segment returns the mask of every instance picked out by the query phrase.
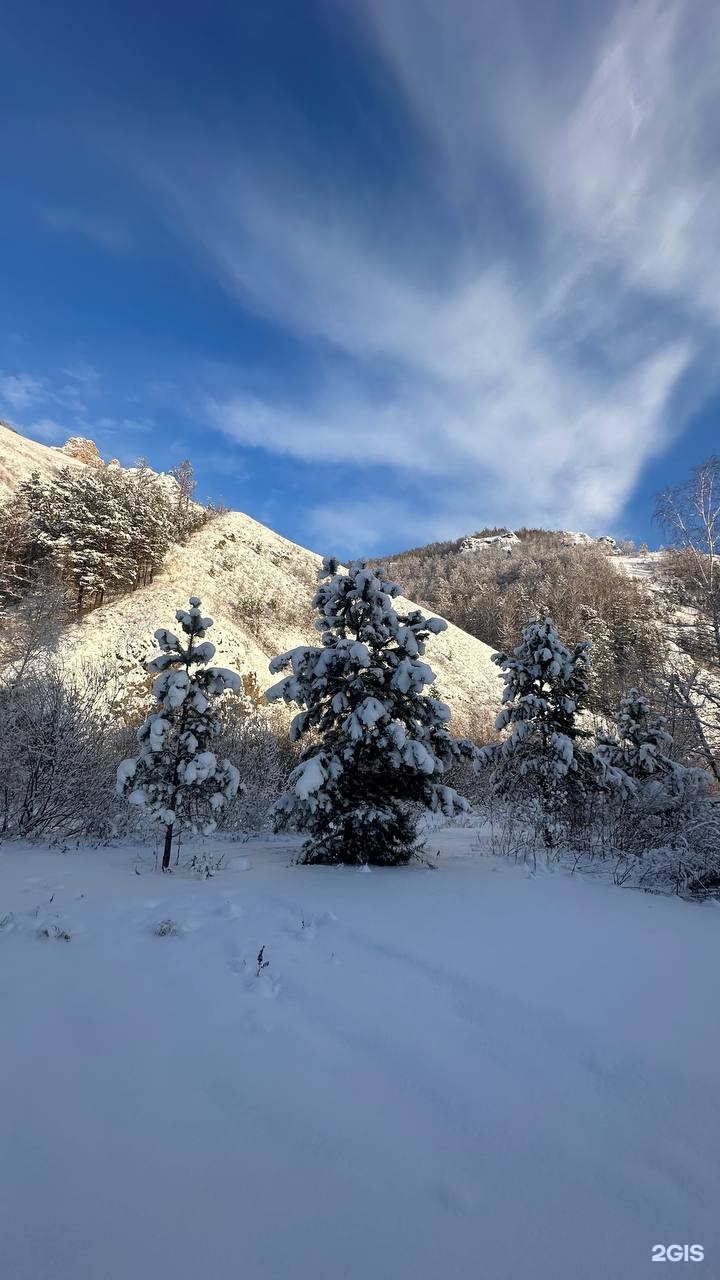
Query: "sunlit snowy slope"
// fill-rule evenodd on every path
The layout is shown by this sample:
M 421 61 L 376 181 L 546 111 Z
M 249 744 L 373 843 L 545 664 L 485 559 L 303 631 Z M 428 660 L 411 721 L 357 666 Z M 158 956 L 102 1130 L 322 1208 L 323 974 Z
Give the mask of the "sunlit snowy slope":
M 36 471 L 45 478 L 49 479 L 65 466 L 74 467 L 84 465 L 58 448 L 50 447 L 30 439 L 15 431 L 0 420 L 0 502 L 4 502 L 10 497 L 18 482 Z
M 65 632 L 59 647 L 63 659 L 76 666 L 107 664 L 109 684 L 116 677 L 129 680 L 140 659 L 154 650 L 153 630 L 173 623 L 176 608 L 186 603 L 190 594 L 198 594 L 215 620 L 213 640 L 223 661 L 245 675 L 254 674 L 261 690 L 269 684 L 269 659 L 295 645 L 319 641 L 310 604 L 321 558 L 240 512 L 228 512 L 190 537 L 184 546 L 173 545 L 161 572 L 144 588 L 101 606 Z M 496 668 L 491 663 L 491 648 L 450 624 L 447 630 L 428 644 L 428 660 L 438 678 L 432 694 L 446 698 L 455 714 L 455 730 L 461 731 L 480 707 L 498 704 L 500 685 Z M 0 497 L 33 469 L 48 477 L 63 465 L 82 466 L 76 459 L 0 426 Z
M 245 674 L 254 673 L 262 689 L 269 685 L 268 660 L 298 643 L 319 643 L 310 602 L 315 589 L 320 557 L 280 536 L 241 512 L 228 512 L 192 536 L 185 545 L 172 547 L 162 571 L 151 585 L 97 609 L 66 631 L 60 650 L 66 660 L 83 662 L 146 654 L 155 648 L 151 633 L 159 626 L 172 624 L 176 608 L 192 594 L 201 595 L 205 607 L 216 620 L 212 636 L 222 662 Z M 479 707 L 498 704 L 501 685 L 488 646 L 449 623 L 447 630 L 428 642 L 427 658 L 437 677 L 433 692 L 445 698 L 452 707 L 459 728 Z M 395 607 L 411 606 L 400 599 Z

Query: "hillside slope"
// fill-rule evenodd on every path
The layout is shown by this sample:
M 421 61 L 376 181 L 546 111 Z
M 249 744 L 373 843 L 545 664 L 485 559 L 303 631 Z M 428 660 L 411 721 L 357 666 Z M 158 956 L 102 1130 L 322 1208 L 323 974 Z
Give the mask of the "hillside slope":
M 268 663 L 275 654 L 302 643 L 317 643 L 310 604 L 321 558 L 241 513 L 229 511 L 192 536 L 184 546 L 173 547 L 160 574 L 146 587 L 101 607 L 67 629 L 60 642 L 61 657 L 73 666 L 103 661 L 132 670 L 134 661 L 154 649 L 153 632 L 159 626 L 172 624 L 176 608 L 186 602 L 190 594 L 198 594 L 216 623 L 211 636 L 218 650 L 218 659 L 245 674 L 254 673 L 262 690 L 269 684 Z M 447 631 L 430 641 L 427 655 L 437 678 L 433 691 L 446 699 L 454 712 L 456 731 L 463 730 L 478 707 L 499 705 L 500 685 L 489 647 L 449 623 Z M 399 600 L 400 608 L 410 602 Z
M 101 663 L 122 682 L 130 683 L 140 672 L 138 660 L 154 649 L 153 631 L 159 626 L 172 624 L 176 610 L 193 594 L 199 594 L 216 621 L 213 636 L 220 660 L 247 675 L 254 674 L 262 690 L 269 684 L 268 663 L 275 654 L 299 644 L 317 641 L 310 602 L 315 587 L 319 556 L 285 539 L 243 513 L 229 511 L 189 538 L 185 545 L 172 547 L 161 572 L 145 588 L 103 606 L 69 627 L 58 642 L 61 658 L 74 668 Z M 466 724 L 479 706 L 496 705 L 500 696 L 497 673 L 490 661 L 491 649 L 450 624 L 446 633 L 432 640 L 428 655 L 438 678 L 433 692 L 446 698 L 455 714 L 457 729 Z M 73 452 L 78 444 L 97 454 L 91 441 L 70 441 L 69 452 L 32 441 L 0 423 L 0 501 L 7 499 L 19 481 L 34 470 L 48 478 L 65 466 L 85 465 Z
M 50 478 L 65 466 L 80 466 L 85 465 L 75 457 L 70 456 L 61 449 L 48 446 L 29 439 L 0 421 L 0 502 L 8 499 L 20 481 L 35 471 L 45 478 Z

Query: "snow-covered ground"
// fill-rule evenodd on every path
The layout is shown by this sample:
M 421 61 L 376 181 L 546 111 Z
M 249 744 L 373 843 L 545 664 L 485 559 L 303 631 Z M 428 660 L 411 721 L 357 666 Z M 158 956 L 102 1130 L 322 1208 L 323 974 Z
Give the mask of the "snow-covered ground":
M 611 562 L 620 570 L 628 575 L 641 581 L 651 588 L 658 586 L 658 577 L 662 561 L 662 556 L 660 552 L 654 551 L 643 555 L 625 556 L 614 556 Z
M 7 1280 L 443 1280 L 634 1280 L 652 1274 L 653 1245 L 701 1244 L 706 1256 L 698 1274 L 720 1274 L 720 1021 L 717 1010 L 720 909 L 622 890 L 559 872 L 538 874 L 480 855 L 468 830 L 431 834 L 427 852 L 442 851 L 437 867 L 374 871 L 294 867 L 289 840 L 226 846 L 228 866 L 211 880 L 154 874 L 148 853 L 119 849 L 61 853 L 9 846 L 0 849 L 0 1273 Z M 158 937 L 156 927 L 168 919 L 178 931 Z

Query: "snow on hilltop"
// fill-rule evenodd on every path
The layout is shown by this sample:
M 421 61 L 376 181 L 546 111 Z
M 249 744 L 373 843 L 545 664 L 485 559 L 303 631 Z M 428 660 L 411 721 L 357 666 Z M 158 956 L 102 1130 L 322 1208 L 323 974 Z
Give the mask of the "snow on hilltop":
M 458 549 L 463 554 L 481 552 L 489 549 L 502 550 L 509 554 L 517 547 L 521 545 L 521 540 L 514 531 L 507 530 L 500 533 L 485 535 L 479 534 L 469 535 L 461 540 Z M 597 546 L 608 553 L 617 554 L 617 543 L 612 537 L 605 535 L 596 538 L 584 532 L 577 531 L 562 530 L 555 532 L 562 546 Z
M 19 482 L 34 472 L 38 472 L 43 479 L 50 480 L 63 468 L 80 466 L 99 467 L 103 465 L 103 459 L 94 441 L 82 436 L 69 436 L 63 446 L 49 446 L 30 439 L 0 419 L 0 502 L 6 500 L 12 493 Z M 177 482 L 171 473 L 154 473 L 168 490 L 177 491 Z M 137 469 L 133 467 L 122 467 L 123 471 L 131 475 Z M 107 465 L 120 468 L 120 463 L 114 459 Z
M 584 532 L 562 530 L 560 533 L 560 538 L 563 545 L 570 546 L 597 546 L 606 551 L 613 553 L 617 553 L 617 544 L 615 539 L 607 535 L 595 537 Z
M 274 655 L 305 643 L 319 643 L 310 602 L 315 590 L 321 557 L 286 539 L 241 512 L 227 512 L 191 536 L 185 545 L 172 546 L 162 569 L 150 585 L 96 609 L 67 629 L 59 646 L 62 657 L 74 665 L 105 659 L 117 668 L 117 657 L 128 671 L 138 668 L 137 659 L 154 650 L 153 632 L 159 626 L 172 624 L 177 607 L 192 594 L 198 594 L 215 621 L 213 636 L 219 663 L 247 675 L 254 674 L 262 690 L 271 683 L 268 665 Z M 437 678 L 430 693 L 446 699 L 456 716 L 452 727 L 458 732 L 479 706 L 497 705 L 500 689 L 490 647 L 449 623 L 447 630 L 431 639 L 426 657 Z M 410 602 L 398 597 L 397 608 L 404 609 Z
M 0 502 L 8 499 L 19 482 L 33 472 L 37 472 L 45 479 L 50 479 L 66 466 L 79 466 L 89 461 L 87 451 L 83 451 L 79 445 L 96 447 L 90 442 L 73 436 L 67 443 L 70 447 L 57 448 L 38 443 L 22 435 L 0 420 Z
M 484 550 L 490 548 L 511 552 L 515 546 L 520 544 L 520 540 L 514 532 L 509 531 L 505 533 L 485 536 L 475 535 L 469 535 L 462 540 L 459 549 L 461 553 L 470 553 Z

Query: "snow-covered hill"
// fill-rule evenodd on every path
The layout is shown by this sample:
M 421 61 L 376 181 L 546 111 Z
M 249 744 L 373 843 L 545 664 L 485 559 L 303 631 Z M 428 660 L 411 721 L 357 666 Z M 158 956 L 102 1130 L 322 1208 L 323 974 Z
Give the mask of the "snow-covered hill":
M 153 633 L 158 626 L 172 624 L 176 610 L 193 594 L 199 594 L 217 622 L 212 636 L 222 661 L 247 675 L 254 674 L 261 689 L 269 684 L 268 663 L 276 654 L 298 644 L 317 641 L 310 605 L 320 558 L 240 512 L 229 512 L 190 537 L 185 545 L 172 547 L 161 572 L 147 587 L 102 606 L 67 629 L 60 642 L 60 655 L 74 667 L 103 661 L 125 681 L 140 669 L 137 660 L 154 648 Z M 448 631 L 433 641 L 428 656 L 438 679 L 433 692 L 450 702 L 459 729 L 479 706 L 498 703 L 499 686 L 489 647 L 449 624 Z M 17 483 L 34 470 L 49 478 L 65 465 L 81 466 L 101 461 L 91 441 L 71 441 L 60 450 L 30 440 L 6 426 L 0 424 L 0 499 L 7 497 Z
M 318 643 L 310 604 L 321 558 L 242 513 L 229 511 L 190 537 L 185 545 L 172 547 L 162 571 L 151 585 L 94 610 L 66 631 L 59 647 L 63 658 L 75 665 L 95 661 L 138 658 L 154 649 L 153 632 L 159 626 L 172 624 L 176 607 L 185 603 L 191 594 L 199 594 L 215 622 L 212 638 L 218 649 L 218 659 L 245 674 L 253 673 L 262 689 L 269 683 L 268 663 L 275 654 L 302 643 Z M 427 658 L 437 677 L 433 692 L 445 698 L 454 712 L 456 729 L 460 729 L 480 706 L 498 705 L 500 685 L 489 647 L 449 623 L 447 631 L 429 641 Z M 398 600 L 399 609 L 410 602 Z
M 615 557 L 613 562 L 617 569 L 641 583 L 648 593 L 663 610 L 663 642 L 668 654 L 676 663 L 680 660 L 680 668 L 693 665 L 687 655 L 688 647 L 692 647 L 689 637 L 697 629 L 700 619 L 696 609 L 672 603 L 668 581 L 663 578 L 662 568 L 663 564 L 662 553 L 656 551 L 640 555 Z M 681 661 L 685 654 L 685 663 Z
M 4 423 L 0 421 L 0 501 L 6 500 L 12 493 L 18 483 L 33 472 L 37 472 L 43 477 L 49 479 L 65 466 L 81 466 L 86 465 L 79 457 L 60 448 L 50 447 L 27 438 Z

